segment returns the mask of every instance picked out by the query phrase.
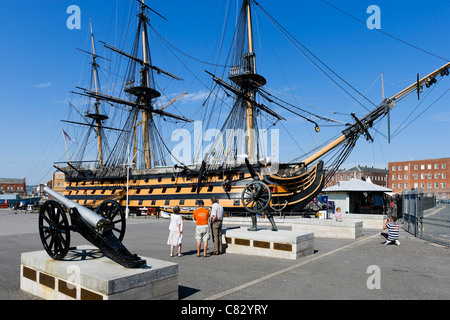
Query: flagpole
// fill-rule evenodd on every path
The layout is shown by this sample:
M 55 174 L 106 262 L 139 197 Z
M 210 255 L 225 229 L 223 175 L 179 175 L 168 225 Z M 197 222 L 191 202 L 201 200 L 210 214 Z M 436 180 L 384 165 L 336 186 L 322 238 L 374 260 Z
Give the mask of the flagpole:
M 62 132 L 65 144 L 66 150 L 68 157 L 69 163 L 71 162 L 70 157 L 68 150 L 67 144 L 63 128 L 62 131 Z

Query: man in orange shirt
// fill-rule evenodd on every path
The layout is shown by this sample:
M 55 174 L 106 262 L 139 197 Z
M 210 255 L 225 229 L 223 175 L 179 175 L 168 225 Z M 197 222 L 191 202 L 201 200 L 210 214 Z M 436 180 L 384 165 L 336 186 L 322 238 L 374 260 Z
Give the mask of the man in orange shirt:
M 210 236 L 209 233 L 209 226 L 208 221 L 210 217 L 209 210 L 205 209 L 203 200 L 198 200 L 198 204 L 199 208 L 195 210 L 193 214 L 193 218 L 196 222 L 196 229 L 195 238 L 197 241 L 197 257 L 200 257 L 201 246 L 201 242 L 204 241 L 204 252 L 203 257 L 209 257 L 207 250 L 208 241 Z

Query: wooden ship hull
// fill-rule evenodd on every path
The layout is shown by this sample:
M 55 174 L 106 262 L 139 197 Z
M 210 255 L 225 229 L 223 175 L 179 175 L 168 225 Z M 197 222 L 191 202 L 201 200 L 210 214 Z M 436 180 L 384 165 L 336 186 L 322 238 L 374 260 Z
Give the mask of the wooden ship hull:
M 241 213 L 245 212 L 242 199 L 242 194 L 245 187 L 253 181 L 252 176 L 245 164 L 240 167 L 219 171 L 211 172 L 199 182 L 198 176 L 196 172 L 189 174 L 186 169 L 168 168 L 151 169 L 144 172 L 131 171 L 128 186 L 128 206 L 131 212 L 147 214 L 163 211 L 170 212 L 175 205 L 179 206 L 183 212 L 188 214 L 198 207 L 197 200 L 202 199 L 208 207 L 214 195 L 227 213 Z M 271 175 L 259 177 L 270 189 L 272 210 L 281 209 L 285 212 L 298 212 L 319 194 L 323 187 L 325 180 L 325 172 L 322 162 L 318 162 L 311 170 L 291 177 L 282 177 Z M 117 176 L 109 176 L 100 179 L 91 174 L 94 172 L 80 170 L 66 180 L 67 187 L 64 196 L 83 205 L 94 208 L 100 205 L 104 200 L 115 200 L 124 208 L 127 204 L 127 174 L 122 170 L 118 172 Z

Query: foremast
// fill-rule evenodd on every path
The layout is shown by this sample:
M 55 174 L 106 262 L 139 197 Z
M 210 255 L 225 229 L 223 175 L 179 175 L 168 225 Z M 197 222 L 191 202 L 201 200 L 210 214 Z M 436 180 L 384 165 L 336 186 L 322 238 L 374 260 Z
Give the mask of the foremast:
M 258 105 L 255 101 L 255 96 L 256 90 L 266 84 L 266 78 L 256 73 L 256 60 L 253 41 L 253 27 L 251 9 L 251 0 L 243 0 L 241 11 L 241 19 L 245 19 L 247 44 L 247 48 L 240 57 L 235 57 L 235 65 L 230 69 L 228 78 L 239 87 L 239 92 L 233 92 L 245 97 L 242 102 L 245 108 L 245 120 L 246 142 L 247 153 L 250 163 L 256 163 L 257 159 L 257 147 L 255 129 L 257 127 L 256 122 L 255 112 Z M 223 82 L 218 82 L 216 77 L 215 81 L 230 90 Z M 244 26 L 244 20 L 240 23 Z

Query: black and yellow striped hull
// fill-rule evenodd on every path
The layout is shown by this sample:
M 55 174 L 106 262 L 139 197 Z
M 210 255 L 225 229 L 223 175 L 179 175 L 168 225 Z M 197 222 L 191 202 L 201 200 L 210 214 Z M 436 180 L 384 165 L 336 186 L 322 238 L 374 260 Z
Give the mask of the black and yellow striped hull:
M 175 169 L 162 171 L 158 169 L 143 172 L 133 171 L 129 179 L 128 195 L 129 207 L 131 211 L 140 212 L 147 209 L 151 212 L 157 212 L 164 208 L 168 209 L 176 205 L 187 211 L 197 206 L 197 200 L 202 199 L 208 207 L 211 197 L 215 196 L 227 212 L 245 212 L 240 196 L 246 185 L 254 181 L 247 167 L 244 165 L 239 168 L 210 172 L 199 182 L 198 176 Z M 324 185 L 325 171 L 321 161 L 309 170 L 301 174 L 290 177 L 268 176 L 260 175 L 260 179 L 268 185 L 272 194 L 271 206 L 275 209 L 283 207 L 285 212 L 299 211 L 319 194 Z M 109 176 L 97 177 L 94 172 L 84 172 L 83 174 L 70 178 L 66 178 L 66 188 L 64 196 L 85 206 L 95 208 L 106 200 L 117 200 L 121 206 L 126 206 L 127 195 L 127 181 L 126 176 Z M 258 168 L 254 168 L 257 173 Z

